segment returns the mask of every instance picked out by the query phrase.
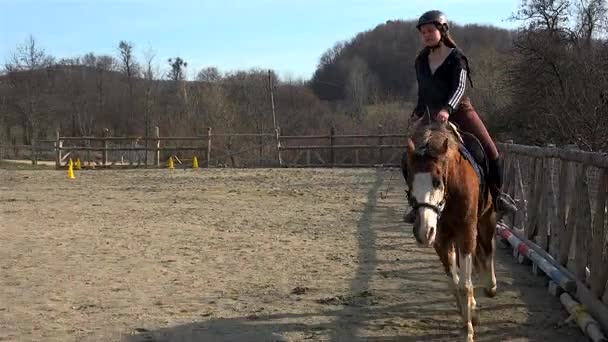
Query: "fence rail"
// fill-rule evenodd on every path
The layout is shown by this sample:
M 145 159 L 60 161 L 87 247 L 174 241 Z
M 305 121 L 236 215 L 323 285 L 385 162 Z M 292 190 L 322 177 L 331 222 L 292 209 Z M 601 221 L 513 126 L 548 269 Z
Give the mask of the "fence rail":
M 566 149 L 556 148 L 553 144 L 546 147 L 534 147 L 506 143 L 498 145 L 504 156 L 505 191 L 515 198 L 520 199 L 518 213 L 508 220 L 511 227 L 520 237 L 532 242 L 546 255 L 548 260 L 571 278 L 576 290 L 576 295 L 596 316 L 604 328 L 608 329 L 608 220 L 607 209 L 608 175 L 608 155 L 601 153 L 593 153 L 577 150 L 572 146 Z
M 57 168 L 66 167 L 69 159 L 79 158 L 85 162 L 83 167 L 114 167 L 120 165 L 154 166 L 159 167 L 170 157 L 185 162 L 195 155 L 200 159 L 202 167 L 215 165 L 281 167 L 361 167 L 398 166 L 401 152 L 406 147 L 403 143 L 404 134 L 383 134 L 381 125 L 377 134 L 336 134 L 334 128 L 330 128 L 329 134 L 305 135 L 300 136 L 288 135 L 281 135 L 279 128 L 273 133 L 213 133 L 211 128 L 207 128 L 207 134 L 196 136 L 160 136 L 160 129 L 156 127 L 154 136 L 149 137 L 133 136 L 110 136 L 108 130 L 104 130 L 103 136 L 61 136 L 58 130 L 54 140 L 38 140 L 30 146 L 20 146 L 21 153 L 3 153 L 0 158 L 6 158 L 10 155 L 30 158 L 35 165 L 38 160 L 54 160 Z M 297 145 L 297 141 L 306 141 L 310 143 Z

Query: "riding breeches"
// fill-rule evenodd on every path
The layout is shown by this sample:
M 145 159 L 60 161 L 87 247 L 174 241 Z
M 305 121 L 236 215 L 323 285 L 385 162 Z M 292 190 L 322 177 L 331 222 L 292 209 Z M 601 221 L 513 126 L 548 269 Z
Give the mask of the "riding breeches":
M 461 130 L 472 134 L 478 138 L 490 160 L 496 160 L 499 156 L 499 152 L 486 127 L 471 103 L 469 97 L 463 97 L 460 104 L 450 117 L 450 121 L 455 123 Z

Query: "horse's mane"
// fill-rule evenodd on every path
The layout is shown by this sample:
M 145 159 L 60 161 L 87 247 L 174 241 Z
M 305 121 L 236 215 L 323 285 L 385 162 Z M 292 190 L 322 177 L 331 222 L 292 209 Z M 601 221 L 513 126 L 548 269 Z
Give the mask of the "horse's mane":
M 428 125 L 421 124 L 414 132 L 412 139 L 417 149 L 422 148 L 426 148 L 426 152 L 432 156 L 438 156 L 446 139 L 448 140 L 448 152 L 450 151 L 457 150 L 459 144 L 456 137 L 446 124 L 442 124 L 434 122 Z

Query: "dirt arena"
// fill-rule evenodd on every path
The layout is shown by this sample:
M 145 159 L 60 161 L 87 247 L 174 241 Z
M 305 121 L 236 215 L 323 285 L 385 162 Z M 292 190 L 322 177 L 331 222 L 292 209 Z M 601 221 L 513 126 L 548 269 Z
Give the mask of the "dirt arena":
M 0 170 L 0 341 L 130 341 L 462 341 L 461 322 L 438 260 L 432 250 L 415 248 L 410 227 L 400 221 L 404 211 L 403 182 L 397 171 L 376 170 L 272 169 L 246 170 L 224 169 L 77 171 L 75 180 L 67 179 L 65 170 Z M 549 296 L 541 278 L 531 275 L 530 267 L 516 264 L 507 248 L 498 247 L 498 296 L 493 299 L 483 298 L 481 288 L 477 293 L 481 322 L 476 341 L 587 341 L 573 323 L 563 324 L 567 316 L 558 299 Z M 389 190 L 385 199 L 379 195 Z

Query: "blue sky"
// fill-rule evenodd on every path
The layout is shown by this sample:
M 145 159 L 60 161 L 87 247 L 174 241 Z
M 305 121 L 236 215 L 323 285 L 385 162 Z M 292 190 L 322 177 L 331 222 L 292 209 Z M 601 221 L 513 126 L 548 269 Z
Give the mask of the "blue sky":
M 156 53 L 156 61 L 164 70 L 167 58 L 179 56 L 189 62 L 188 77 L 192 78 L 202 67 L 217 66 L 222 72 L 255 67 L 275 69 L 281 77 L 310 78 L 322 53 L 338 41 L 350 39 L 360 32 L 371 29 L 388 20 L 415 19 L 427 9 L 440 9 L 447 13 L 451 21 L 462 24 L 469 23 L 491 24 L 512 29 L 516 24 L 503 20 L 516 10 L 521 0 L 445 0 L 441 1 L 399 0 L 199 0 L 0 0 L 0 63 L 4 63 L 18 44 L 23 43 L 31 33 L 48 54 L 58 57 L 73 57 L 89 52 L 117 55 L 116 47 L 121 39 L 134 42 L 137 57 L 141 58 L 145 50 L 150 48 Z

